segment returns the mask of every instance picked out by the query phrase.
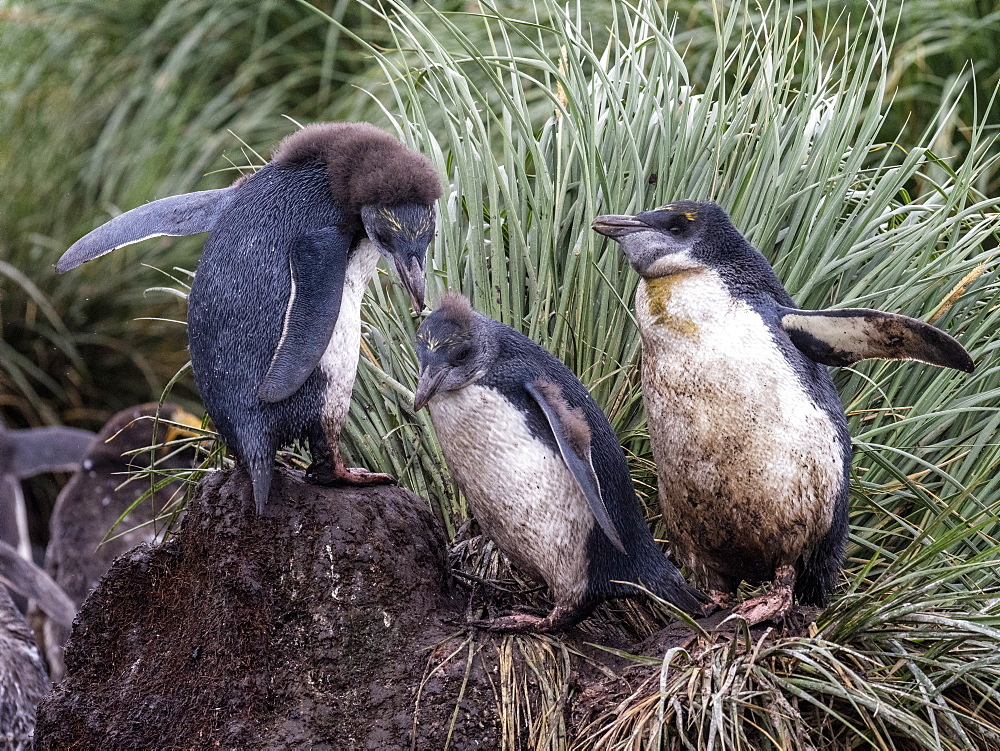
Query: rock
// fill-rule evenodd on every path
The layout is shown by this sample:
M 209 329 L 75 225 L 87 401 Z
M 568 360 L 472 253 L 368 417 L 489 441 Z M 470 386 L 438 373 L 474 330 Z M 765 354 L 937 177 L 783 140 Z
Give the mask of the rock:
M 451 734 L 451 749 L 498 747 L 496 696 L 481 660 L 452 660 L 432 674 L 434 686 L 416 700 L 429 666 L 445 660 L 462 610 L 449 594 L 444 540 L 423 500 L 400 487 L 323 488 L 305 484 L 299 472 L 277 471 L 266 516 L 255 515 L 248 477 L 239 469 L 214 473 L 200 483 L 177 536 L 156 548 L 144 543 L 116 562 L 81 609 L 66 651 L 67 676 L 38 707 L 36 749 L 93 748 L 322 748 L 353 749 L 442 748 Z M 461 695 L 464 711 L 455 713 L 456 697 Z
M 584 747 L 595 722 L 616 714 L 633 693 L 658 690 L 661 657 L 671 647 L 684 647 L 695 661 L 706 646 L 685 625 L 664 625 L 645 601 L 602 604 L 591 617 L 561 636 L 495 635 L 465 627 L 466 610 L 481 607 L 474 593 L 450 590 L 444 539 L 423 499 L 397 487 L 321 488 L 304 483 L 299 472 L 278 470 L 265 517 L 256 516 L 249 479 L 239 470 L 214 473 L 200 483 L 177 535 L 158 547 L 143 544 L 117 560 L 81 608 L 66 653 L 67 678 L 55 686 L 37 709 L 36 749 L 97 748 L 440 749 L 547 748 Z M 506 582 L 510 599 L 524 604 L 533 598 L 519 582 Z M 482 582 L 481 593 L 494 590 L 480 568 L 465 568 L 464 577 Z M 627 653 L 653 656 L 653 664 L 628 658 Z M 720 613 L 702 626 L 717 627 Z M 715 638 L 732 639 L 724 628 Z M 484 547 L 465 542 L 466 551 Z

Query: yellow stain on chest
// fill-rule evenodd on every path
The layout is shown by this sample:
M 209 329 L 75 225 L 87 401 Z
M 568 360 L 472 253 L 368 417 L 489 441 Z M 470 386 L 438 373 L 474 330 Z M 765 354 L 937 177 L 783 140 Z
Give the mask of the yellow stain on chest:
M 676 285 L 691 275 L 695 270 L 688 270 L 661 277 L 645 280 L 649 314 L 656 324 L 662 326 L 681 336 L 692 338 L 698 337 L 699 327 L 692 321 L 670 313 L 667 309 Z

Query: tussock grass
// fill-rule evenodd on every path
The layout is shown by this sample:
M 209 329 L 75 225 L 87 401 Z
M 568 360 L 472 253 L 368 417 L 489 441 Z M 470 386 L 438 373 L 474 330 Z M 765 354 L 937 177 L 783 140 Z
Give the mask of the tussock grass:
M 626 445 L 642 488 L 654 485 L 637 380 L 639 345 L 630 307 L 636 281 L 617 250 L 588 229 L 596 213 L 631 213 L 678 198 L 715 199 L 767 257 L 802 307 L 869 306 L 931 319 L 960 338 L 980 364 L 973 377 L 913 364 L 867 363 L 836 373 L 857 444 L 852 490 L 853 530 L 843 589 L 806 635 L 764 640 L 743 633 L 726 642 L 666 654 L 650 682 L 582 728 L 571 728 L 568 744 L 583 748 L 850 748 L 864 742 L 880 748 L 992 748 L 997 744 L 996 587 L 998 370 L 992 363 L 1000 304 L 995 276 L 999 201 L 982 193 L 983 177 L 997 167 L 994 137 L 983 124 L 970 126 L 968 156 L 958 161 L 934 150 L 962 93 L 953 89 L 917 138 L 885 140 L 891 50 L 883 34 L 884 6 L 851 18 L 851 34 L 829 32 L 808 12 L 798 17 L 777 4 L 756 15 L 737 9 L 715 17 L 715 55 L 696 81 L 672 36 L 673 18 L 654 2 L 616 3 L 606 31 L 592 29 L 582 7 L 539 0 L 515 18 L 482 2 L 477 27 L 429 7 L 385 2 L 391 49 L 368 48 L 386 78 L 373 96 L 403 138 L 432 158 L 448 182 L 428 283 L 431 301 L 446 287 L 462 289 L 479 309 L 524 331 L 563 359 L 591 389 Z M 416 371 L 410 345 L 416 323 L 399 286 L 385 278 L 365 304 L 367 346 L 345 437 L 359 460 L 393 472 L 458 524 L 467 512 L 450 484 L 428 420 L 409 409 Z M 560 656 L 552 656 L 529 678 L 558 696 Z M 560 725 L 544 723 L 511 749 L 561 736 Z M 505 678 L 501 695 L 515 698 L 526 672 Z M 527 717 L 527 704 L 514 702 L 503 714 Z
M 485 1 L 461 14 L 390 0 L 377 6 L 355 3 L 378 25 L 378 39 L 340 15 L 344 5 L 304 10 L 305 26 L 368 57 L 367 111 L 433 160 L 448 186 L 429 263 L 429 300 L 446 288 L 462 289 L 480 310 L 520 329 L 563 359 L 595 394 L 627 448 L 633 472 L 655 518 L 654 476 L 638 385 L 639 341 L 630 309 L 636 281 L 616 247 L 588 229 L 595 214 L 633 212 L 680 198 L 715 199 L 766 256 L 802 307 L 871 306 L 934 320 L 970 348 L 979 367 L 972 377 L 915 364 L 866 363 L 836 373 L 856 443 L 852 491 L 852 536 L 842 588 L 806 634 L 764 639 L 748 632 L 633 662 L 647 677 L 580 727 L 567 723 L 567 676 L 578 656 L 563 639 L 511 637 L 502 643 L 498 692 L 505 748 L 996 748 L 998 741 L 997 503 L 1000 372 L 994 362 L 1000 301 L 996 272 L 1000 202 L 986 193 L 996 173 L 995 104 L 979 100 L 976 120 L 963 115 L 961 159 L 948 146 L 968 103 L 960 89 L 949 87 L 921 128 L 902 130 L 887 107 L 895 84 L 893 51 L 883 32 L 894 19 L 882 4 L 864 7 L 832 26 L 821 11 L 792 12 L 784 3 L 711 14 L 704 2 L 684 6 L 712 23 L 693 32 L 651 0 L 612 3 L 597 17 L 581 4 L 543 0 L 499 8 Z M 400 285 L 385 274 L 366 299 L 364 350 L 345 440 L 356 462 L 387 471 L 430 500 L 454 538 L 468 514 L 451 481 L 426 414 L 412 413 L 414 317 Z M 283 106 L 286 81 L 266 77 L 280 94 L 254 103 L 220 99 L 201 124 L 219 138 L 227 124 L 250 142 L 266 130 L 260 111 Z M 163 100 L 151 95 L 102 125 L 111 135 L 82 193 L 99 197 L 113 133 L 160 119 L 187 128 Z M 455 563 L 474 582 L 506 581 L 523 592 L 491 547 L 460 536 Z M 629 605 L 598 616 L 590 626 L 640 638 L 664 621 L 653 605 Z M 183 170 L 161 192 L 179 192 L 208 163 L 199 147 L 160 153 L 159 174 L 173 163 Z M 49 317 L 44 301 L 65 299 L 59 288 L 37 295 L 20 282 L 70 359 L 74 316 Z M 163 73 L 176 72 L 184 50 L 206 47 L 216 26 L 209 23 L 166 56 Z M 149 198 L 140 178 L 110 170 L 107 185 L 128 185 L 129 206 Z M 336 67 L 328 55 L 312 67 L 330 92 Z M 93 271 L 128 281 L 126 259 Z M 280 54 L 264 21 L 259 55 Z M 218 448 L 206 457 L 202 473 L 224 461 Z M 477 647 L 471 639 L 454 659 L 471 659 Z M 34 251 L 50 260 L 58 254 L 41 241 Z M 261 162 L 250 150 L 241 166 Z M 308 89 L 317 78 L 291 80 Z

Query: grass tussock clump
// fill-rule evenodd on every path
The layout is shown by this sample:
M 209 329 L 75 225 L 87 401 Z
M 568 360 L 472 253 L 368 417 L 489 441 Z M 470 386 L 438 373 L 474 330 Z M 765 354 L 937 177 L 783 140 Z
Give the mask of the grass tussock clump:
M 867 363 L 836 373 L 856 441 L 852 489 L 852 537 L 842 586 L 831 607 L 801 634 L 776 638 L 746 634 L 667 653 L 646 681 L 611 710 L 570 731 L 566 744 L 586 748 L 851 748 L 865 742 L 880 748 L 995 748 L 1000 672 L 992 654 L 1000 645 L 996 567 L 1000 370 L 993 366 L 1000 297 L 995 275 L 1000 201 L 982 192 L 983 176 L 996 169 L 995 135 L 982 120 L 970 125 L 967 157 L 957 160 L 933 150 L 962 92 L 951 90 L 928 127 L 908 142 L 884 139 L 890 95 L 884 6 L 850 17 L 850 35 L 826 31 L 808 11 L 800 16 L 778 5 L 752 15 L 738 7 L 715 18 L 715 51 L 699 80 L 692 80 L 686 51 L 673 40 L 674 19 L 656 3 L 616 4 L 605 29 L 594 29 L 579 6 L 536 1 L 515 19 L 484 3 L 474 21 L 400 3 L 382 5 L 393 40 L 389 49 L 368 48 L 386 78 L 372 95 L 405 140 L 432 158 L 450 185 L 430 263 L 429 298 L 448 288 L 462 289 L 480 310 L 524 331 L 568 363 L 592 391 L 626 445 L 639 486 L 652 496 L 651 458 L 638 386 L 639 342 L 631 312 L 635 282 L 617 248 L 588 230 L 593 215 L 632 212 L 682 198 L 717 201 L 764 254 L 802 307 L 877 307 L 934 321 L 960 339 L 979 364 L 973 377 L 907 363 Z M 435 503 L 455 528 L 467 512 L 449 481 L 428 419 L 409 408 L 416 373 L 410 344 L 415 326 L 402 289 L 387 282 L 375 288 L 364 311 L 369 325 L 347 436 L 353 455 L 391 472 Z M 512 677 L 514 684 L 561 674 L 553 667 Z M 553 736 L 539 730 L 529 747 Z

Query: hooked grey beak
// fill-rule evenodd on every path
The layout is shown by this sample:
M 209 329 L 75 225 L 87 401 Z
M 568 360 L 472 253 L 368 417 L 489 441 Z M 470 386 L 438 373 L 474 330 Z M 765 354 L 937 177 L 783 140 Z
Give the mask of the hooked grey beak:
M 414 398 L 414 411 L 420 411 L 437 392 L 447 371 L 443 368 L 436 371 L 425 370 L 420 376 Z
M 411 257 L 409 266 L 404 266 L 403 262 L 398 256 L 394 256 L 394 266 L 401 281 L 409 294 L 414 311 L 420 313 L 424 307 L 425 281 L 423 264 L 415 257 Z
M 592 229 L 600 234 L 616 240 L 629 234 L 651 228 L 649 226 L 634 217 L 625 215 L 602 215 L 595 218 L 592 223 Z

